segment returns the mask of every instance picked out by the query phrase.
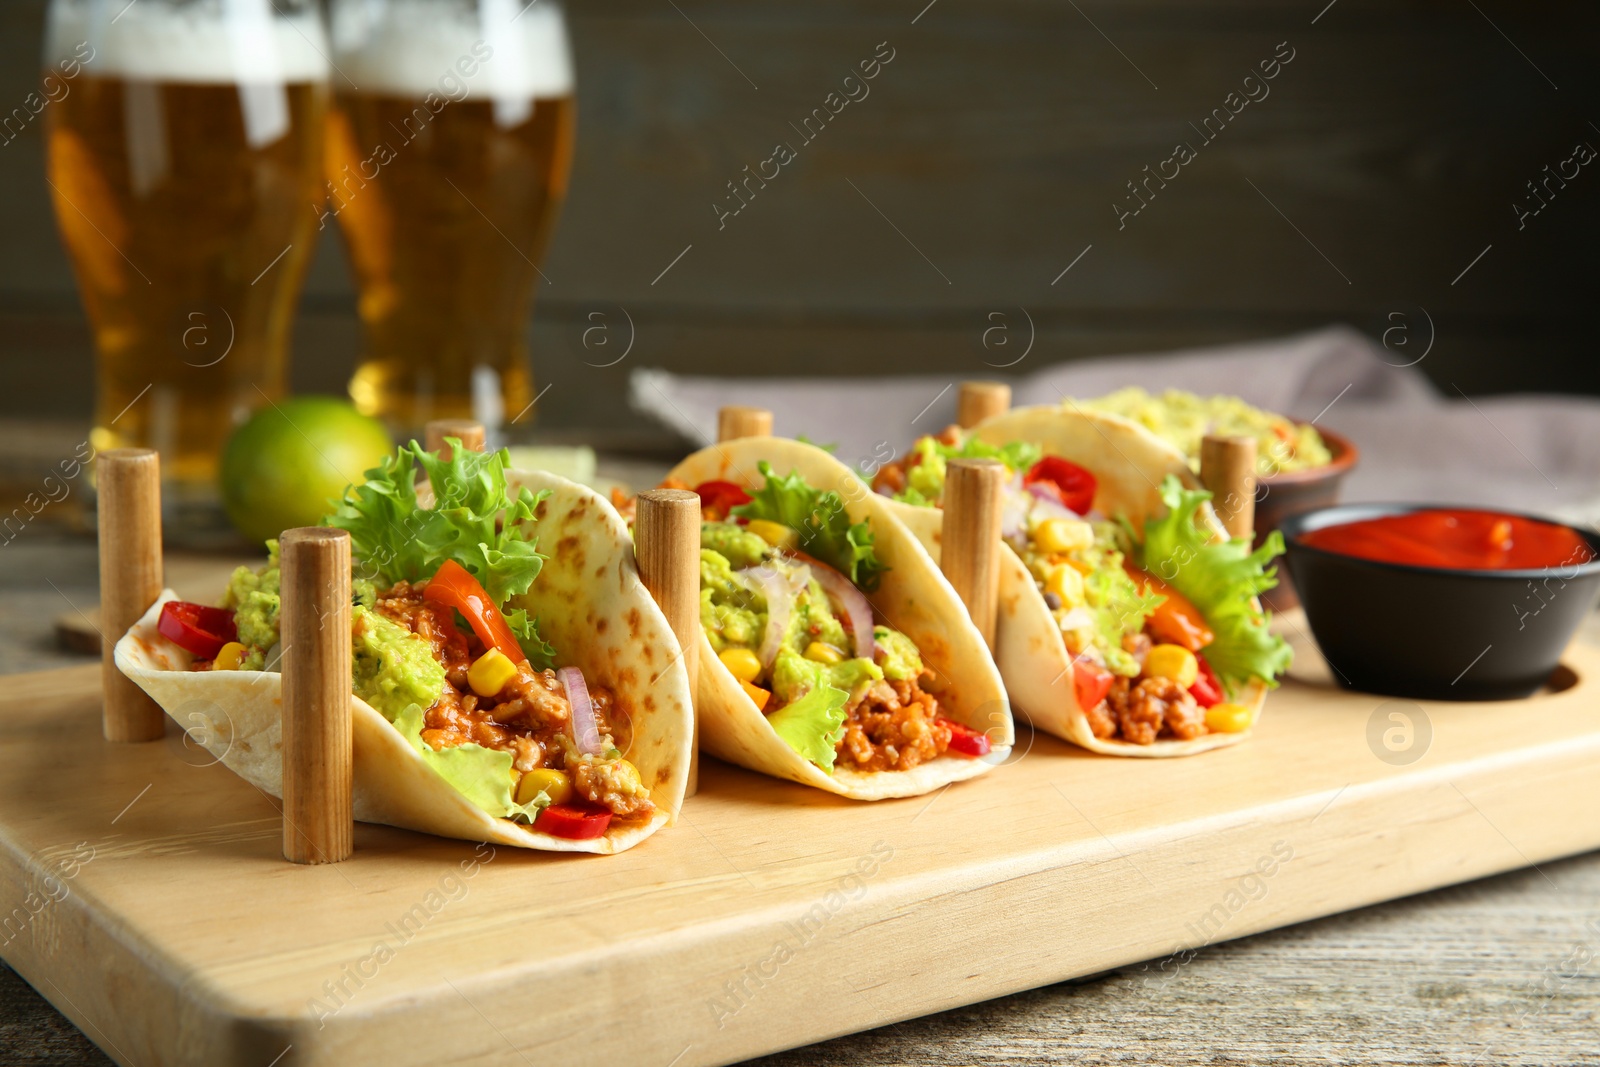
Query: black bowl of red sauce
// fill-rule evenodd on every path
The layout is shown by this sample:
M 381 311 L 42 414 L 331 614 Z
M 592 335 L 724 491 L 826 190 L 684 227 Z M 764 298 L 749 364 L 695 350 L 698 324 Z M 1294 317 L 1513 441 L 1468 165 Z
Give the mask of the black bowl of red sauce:
M 1317 643 L 1343 687 L 1383 695 L 1436 700 L 1506 700 L 1531 696 L 1550 680 L 1566 647 L 1600 595 L 1600 534 L 1531 515 L 1451 506 L 1375 504 L 1348 504 L 1310 511 L 1282 521 L 1287 564 Z

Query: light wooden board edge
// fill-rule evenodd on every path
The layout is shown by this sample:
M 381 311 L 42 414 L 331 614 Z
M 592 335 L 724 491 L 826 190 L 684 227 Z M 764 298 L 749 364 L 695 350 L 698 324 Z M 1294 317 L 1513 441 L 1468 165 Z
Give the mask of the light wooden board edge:
M 540 973 L 474 973 L 469 959 L 398 996 L 358 998 L 319 1028 L 314 1018 L 237 999 L 223 981 L 179 971 L 85 893 L 70 893 L 45 913 L 48 960 L 33 940 L 12 941 L 0 954 L 119 1063 L 300 1064 L 471 1062 L 702 1064 L 725 1063 L 1146 959 L 1181 967 L 1183 950 L 1600 847 L 1600 820 L 1551 818 L 1552 811 L 1589 812 L 1600 806 L 1600 728 L 1588 732 L 1473 754 L 1272 805 L 1069 842 L 1027 841 L 1003 858 L 970 863 L 948 843 L 923 839 L 888 848 L 858 898 L 831 907 L 843 875 L 816 886 L 811 909 L 784 905 L 545 963 Z M 74 691 L 86 717 L 85 668 L 11 679 L 5 705 Z M 40 856 L 25 851 L 0 815 L 0 884 L 10 899 L 40 875 Z M 1557 714 L 1594 699 L 1580 689 L 1554 695 L 1536 711 Z M 1600 655 L 1585 652 L 1579 675 L 1600 675 Z M 226 839 L 278 834 L 272 820 Z M 928 869 L 932 852 L 949 858 L 943 869 Z M 174 885 L 172 906 L 184 907 L 184 887 Z M 742 775 L 714 765 L 711 779 Z M 808 913 L 817 931 L 801 944 Z

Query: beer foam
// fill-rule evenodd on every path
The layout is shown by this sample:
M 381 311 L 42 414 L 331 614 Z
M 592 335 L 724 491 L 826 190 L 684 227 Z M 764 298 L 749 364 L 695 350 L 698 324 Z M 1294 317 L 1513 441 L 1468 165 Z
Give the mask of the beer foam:
M 431 91 L 450 98 L 532 99 L 566 96 L 573 92 L 574 76 L 562 10 L 549 0 L 479 0 L 475 18 L 454 6 L 446 7 L 433 0 L 393 0 L 377 9 L 355 4 L 335 6 L 333 28 L 335 88 L 347 88 L 352 81 L 359 90 L 422 98 Z
M 58 0 L 49 10 L 45 49 L 45 64 L 52 67 L 68 59 L 79 61 L 89 75 L 187 83 L 294 83 L 326 80 L 329 71 L 327 34 L 313 9 L 277 16 L 268 0 L 229 0 L 224 9 L 198 3 L 181 9 L 159 3 L 127 3 L 123 0 Z

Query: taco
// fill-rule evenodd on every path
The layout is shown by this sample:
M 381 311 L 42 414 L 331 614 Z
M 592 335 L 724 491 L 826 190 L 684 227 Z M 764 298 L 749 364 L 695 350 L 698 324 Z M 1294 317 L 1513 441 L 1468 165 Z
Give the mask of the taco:
M 1017 710 L 1039 728 L 1100 753 L 1154 757 L 1186 755 L 1236 743 L 1249 736 L 1269 691 L 1289 665 L 1289 647 L 1274 634 L 1256 595 L 1276 584 L 1271 559 L 1283 550 L 1275 532 L 1253 553 L 1247 540 L 1228 540 L 1182 453 L 1126 418 L 1092 412 L 1036 407 L 1017 409 L 964 432 L 954 427 L 917 441 L 905 460 L 877 470 L 872 484 L 937 559 L 941 524 L 938 513 L 947 462 L 960 457 L 999 458 L 1010 470 L 1001 525 L 1009 551 L 1002 560 L 995 657 Z
M 1094 399 L 1065 401 L 1065 406 L 1122 416 L 1145 427 L 1184 454 L 1192 470 L 1199 471 L 1202 439 L 1209 434 L 1250 437 L 1257 441 L 1257 474 L 1262 478 L 1325 467 L 1334 461 L 1333 451 L 1315 426 L 1252 406 L 1234 395 L 1201 396 L 1172 388 L 1154 396 L 1139 386 L 1129 386 Z
M 352 699 L 355 818 L 451 837 L 553 851 L 616 853 L 675 819 L 685 790 L 692 742 L 691 693 L 671 628 L 638 578 L 629 532 L 613 508 L 591 490 L 551 474 L 509 471 L 507 453 L 476 453 L 457 446 L 444 461 L 412 442 L 350 489 L 323 523 L 349 530 L 352 542 Z M 221 607 L 184 604 L 169 589 L 116 646 L 116 664 L 225 765 L 269 794 L 282 796 L 277 543 L 268 541 L 269 564 L 235 571 Z M 415 485 L 416 463 L 426 471 L 427 485 Z
M 703 748 L 724 760 L 851 798 L 866 800 L 917 795 L 981 773 L 1002 761 L 1014 741 L 1010 712 L 998 672 L 954 590 L 905 528 L 855 474 L 824 451 L 805 443 L 761 436 L 734 440 L 696 452 L 672 470 L 667 485 L 695 489 L 701 497 L 701 644 L 697 707 Z

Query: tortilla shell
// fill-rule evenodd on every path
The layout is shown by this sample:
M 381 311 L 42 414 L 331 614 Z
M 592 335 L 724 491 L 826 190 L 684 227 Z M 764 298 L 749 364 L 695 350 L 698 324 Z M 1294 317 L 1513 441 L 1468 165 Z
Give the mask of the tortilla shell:
M 639 579 L 628 529 L 611 505 L 590 489 L 546 473 L 510 471 L 508 481 L 551 494 L 538 508 L 539 545 L 549 556 L 529 593 L 515 601 L 538 617 L 541 634 L 561 651 L 561 663 L 581 667 L 589 683 L 611 689 L 620 708 L 632 709 L 632 738 L 626 756 L 639 770 L 657 810 L 648 822 L 622 826 L 590 841 L 556 837 L 482 811 L 435 773 L 384 716 L 352 693 L 354 818 L 448 837 L 550 851 L 610 854 L 623 851 L 675 820 L 686 788 L 692 741 L 692 710 L 687 676 L 670 626 Z M 223 764 L 265 792 L 282 797 L 281 675 L 271 672 L 186 670 L 193 657 L 156 631 L 161 605 L 177 596 L 168 590 L 116 645 L 116 665 Z
M 819 448 L 784 438 L 741 438 L 701 450 L 682 461 L 668 476 L 694 486 L 709 480 L 727 480 L 751 490 L 762 485 L 757 462 L 767 460 L 777 476 L 798 472 L 814 489 L 839 491 L 851 522 L 870 522 L 877 554 L 889 568 L 869 599 L 879 619 L 910 637 L 936 679 L 929 688 L 939 700 L 940 715 L 985 733 L 991 742 L 991 754 L 978 759 L 947 755 L 905 771 L 861 771 L 837 766 L 831 775 L 802 757 L 775 732 L 702 635 L 697 706 L 703 748 L 725 761 L 854 799 L 869 800 L 922 795 L 947 784 L 976 776 L 1003 762 L 1014 741 L 1014 730 L 1003 682 L 982 639 L 953 588 L 908 530 L 895 519 L 890 502 L 874 493 L 853 471 Z
M 995 658 L 1017 712 L 1038 728 L 1100 754 L 1153 758 L 1190 755 L 1239 743 L 1251 733 L 1210 733 L 1191 740 L 1158 740 L 1148 745 L 1096 738 L 1075 698 L 1071 656 L 1044 598 L 1020 557 L 1008 547 L 1002 556 Z M 1051 406 L 1022 407 L 979 424 L 970 435 L 995 446 L 1022 440 L 1042 446 L 1045 454 L 1060 456 L 1088 468 L 1098 479 L 1094 507 L 1108 516 L 1123 516 L 1136 525 L 1165 512 L 1158 489 L 1166 474 L 1176 475 L 1187 488 L 1202 488 L 1181 452 L 1133 421 L 1115 415 Z M 942 511 L 891 502 L 892 509 L 937 561 L 939 556 Z M 1255 679 L 1235 696 L 1235 701 L 1251 709 L 1253 722 L 1259 717 L 1269 687 Z M 1209 503 L 1196 514 L 1220 538 L 1227 536 Z

